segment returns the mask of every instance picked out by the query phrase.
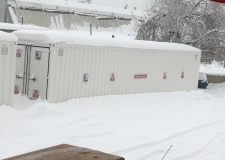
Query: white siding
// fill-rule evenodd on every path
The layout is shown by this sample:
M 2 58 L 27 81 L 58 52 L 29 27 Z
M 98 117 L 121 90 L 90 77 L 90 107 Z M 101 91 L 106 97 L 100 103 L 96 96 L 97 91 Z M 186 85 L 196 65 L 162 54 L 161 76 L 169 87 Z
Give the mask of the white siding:
M 200 52 L 170 51 L 151 50 L 131 49 L 106 47 L 102 47 L 80 46 L 74 45 L 56 44 L 52 49 L 50 57 L 50 73 L 48 93 L 48 101 L 55 103 L 62 102 L 74 98 L 119 94 L 143 93 L 148 92 L 166 92 L 186 90 L 188 91 L 197 89 L 198 75 L 200 60 Z M 134 74 L 147 74 L 147 79 L 134 79 Z M 64 56 L 58 56 L 58 50 L 60 47 L 64 49 Z M 88 82 L 83 82 L 83 74 L 89 74 L 89 78 Z M 113 72 L 115 75 L 115 82 L 110 82 L 110 76 Z M 163 79 L 163 73 L 167 72 L 167 79 Z M 184 79 L 181 78 L 181 73 L 184 72 Z M 197 55 L 198 59 L 196 61 L 194 56 Z
M 16 43 L 14 42 L 10 42 L 0 41 L 0 105 L 8 105 L 12 106 L 13 104 L 14 84 L 15 76 L 16 50 Z M 8 49 L 8 53 L 6 54 L 2 53 L 1 50 L 2 47 L 7 47 Z
M 97 21 L 95 17 L 91 16 L 85 16 L 67 13 L 62 14 L 58 13 L 47 12 L 39 11 L 26 10 L 22 10 L 22 11 L 27 23 L 33 25 L 46 27 L 52 29 L 59 29 L 66 30 L 64 29 L 73 30 L 89 30 L 90 25 L 91 23 L 93 27 L 93 31 L 101 29 L 101 30 L 108 31 L 114 31 L 118 29 L 124 25 L 130 25 L 130 21 L 129 19 L 125 20 L 115 19 L 103 20 L 99 20 Z M 22 20 L 21 15 L 18 9 L 19 8 L 15 8 L 15 12 L 10 12 L 12 16 L 14 16 L 18 22 L 22 24 Z

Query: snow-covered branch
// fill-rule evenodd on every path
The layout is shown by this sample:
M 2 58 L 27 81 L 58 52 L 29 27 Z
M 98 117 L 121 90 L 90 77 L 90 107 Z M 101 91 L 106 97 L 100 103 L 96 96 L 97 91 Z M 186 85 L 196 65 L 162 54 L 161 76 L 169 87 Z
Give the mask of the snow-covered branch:
M 147 11 L 148 17 L 145 22 L 140 25 L 139 28 L 136 39 L 156 41 L 169 42 L 182 43 L 194 46 L 202 49 L 203 57 L 225 57 L 225 46 L 224 42 L 225 34 L 224 27 L 225 29 L 225 12 L 223 8 L 218 4 L 212 3 L 210 1 L 206 0 L 153 0 L 152 5 Z

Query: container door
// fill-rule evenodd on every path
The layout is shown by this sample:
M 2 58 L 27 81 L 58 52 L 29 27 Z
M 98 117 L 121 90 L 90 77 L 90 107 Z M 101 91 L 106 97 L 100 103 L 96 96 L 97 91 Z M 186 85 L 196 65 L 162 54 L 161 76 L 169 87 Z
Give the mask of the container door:
M 26 92 L 27 96 L 35 99 L 40 97 L 47 100 L 48 79 L 48 71 L 49 53 L 49 48 L 32 47 L 31 49 L 30 47 L 30 55 L 29 53 L 27 68 L 28 66 L 27 72 L 28 70 L 27 85 Z
M 15 83 L 14 94 L 18 94 L 20 93 L 24 95 L 25 93 L 26 76 L 26 70 L 27 60 L 26 62 L 27 56 L 28 46 L 24 45 L 17 45 L 17 49 L 15 54 L 16 58 L 16 67 L 15 76 L 16 80 L 15 78 Z

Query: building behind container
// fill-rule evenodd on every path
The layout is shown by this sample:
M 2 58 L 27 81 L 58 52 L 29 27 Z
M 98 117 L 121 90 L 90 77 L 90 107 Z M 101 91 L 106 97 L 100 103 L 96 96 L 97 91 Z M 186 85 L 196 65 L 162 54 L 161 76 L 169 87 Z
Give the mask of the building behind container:
M 14 94 L 13 92 L 14 88 L 15 72 L 16 61 L 15 57 L 17 37 L 11 34 L 0 31 L 0 105 L 13 105 L 13 98 Z
M 1 0 L 0 3 L 0 22 L 6 22 L 4 23 L 8 22 L 7 18 L 8 20 L 7 12 L 8 14 L 8 8 L 7 3 L 8 5 L 8 0 Z
M 56 0 L 52 1 L 36 0 L 16 0 L 16 4 L 14 0 L 9 0 L 8 3 L 9 14 L 14 24 L 20 23 L 33 25 L 40 26 L 52 29 L 59 30 L 75 30 L 80 31 L 85 30 L 89 30 L 91 24 L 94 31 L 98 31 L 117 32 L 124 34 L 131 34 L 134 28 L 134 24 L 144 20 L 144 16 L 142 11 L 133 10 L 127 9 L 116 8 L 105 6 L 95 5 L 91 4 L 68 1 Z
M 53 103 L 63 102 L 69 99 L 76 98 L 95 96 L 123 94 L 132 94 L 152 92 L 165 92 L 186 90 L 188 91 L 197 89 L 199 67 L 201 54 L 200 50 L 186 45 L 169 43 L 142 41 L 124 39 L 121 37 L 108 38 L 99 36 L 87 36 L 77 33 L 69 32 L 39 31 L 35 32 L 29 31 L 19 31 L 12 33 L 19 37 L 16 77 L 17 77 L 16 84 L 19 89 L 19 92 L 29 97 L 36 98 L 41 97 Z

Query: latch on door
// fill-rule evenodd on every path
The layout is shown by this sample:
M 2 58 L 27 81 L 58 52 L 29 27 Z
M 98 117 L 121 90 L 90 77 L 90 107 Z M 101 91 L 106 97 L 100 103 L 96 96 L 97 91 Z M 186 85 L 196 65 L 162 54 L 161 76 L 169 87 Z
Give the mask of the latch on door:
M 35 79 L 34 74 L 32 74 L 29 78 L 29 80 L 33 80 L 35 83 L 36 79 L 36 77 Z
M 23 78 L 23 73 L 18 74 L 20 75 L 16 75 L 17 80 L 18 79 Z

